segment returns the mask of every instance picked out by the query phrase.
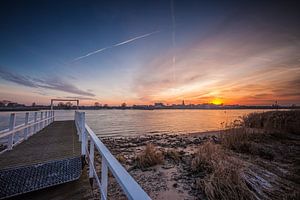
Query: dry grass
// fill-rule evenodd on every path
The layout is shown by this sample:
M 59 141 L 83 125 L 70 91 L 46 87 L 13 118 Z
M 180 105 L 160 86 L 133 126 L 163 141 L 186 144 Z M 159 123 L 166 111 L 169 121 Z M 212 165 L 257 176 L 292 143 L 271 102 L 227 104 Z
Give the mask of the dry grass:
M 297 190 L 297 183 L 296 185 L 292 182 L 284 177 L 269 170 L 263 166 L 251 162 L 243 159 L 237 155 L 225 149 L 220 145 L 209 142 L 201 146 L 193 159 L 191 163 L 191 169 L 193 173 L 205 172 L 205 178 L 200 178 L 195 182 L 198 189 L 205 193 L 206 197 L 211 200 L 221 199 L 226 200 L 233 200 L 238 199 L 245 200 L 264 199 L 268 200 L 293 199 L 297 199 L 300 193 Z M 276 169 L 276 173 L 281 167 L 275 164 Z
M 255 199 L 252 191 L 248 187 L 245 181 L 241 175 L 243 170 L 242 162 L 226 153 L 223 148 L 219 145 L 209 142 L 201 146 L 193 159 L 191 163 L 191 170 L 195 173 L 206 171 L 207 175 L 202 179 L 198 179 L 197 184 L 198 188 L 203 191 L 206 195 L 208 199 L 224 199 L 228 200 L 239 199 Z
M 245 116 L 242 119 L 243 124 L 245 127 L 252 128 L 264 129 L 265 131 L 278 132 L 298 133 L 299 135 L 300 131 L 300 111 L 298 110 L 292 110 L 290 111 L 272 111 L 261 113 L 252 113 Z
M 205 177 L 197 181 L 198 188 L 205 193 L 208 199 L 223 199 L 227 200 L 236 199 L 260 199 L 275 200 L 284 199 L 299 199 L 299 183 L 297 179 L 299 170 L 299 160 L 297 156 L 300 151 L 299 146 L 299 137 L 294 137 L 299 134 L 300 120 L 300 111 L 281 111 L 275 112 L 271 112 L 250 114 L 238 121 L 233 122 L 221 136 L 221 144 L 207 143 L 199 147 L 199 151 L 195 155 L 191 162 L 191 170 L 193 173 L 206 172 Z
M 199 149 L 195 155 L 191 162 L 191 170 L 195 173 L 206 171 L 211 172 L 217 160 L 224 159 L 224 151 L 222 151 L 220 145 L 215 145 L 210 142 L 208 142 L 199 147 Z
M 137 156 L 135 160 L 136 164 L 137 167 L 143 169 L 153 166 L 157 165 L 158 164 L 162 164 L 164 161 L 164 157 L 161 151 L 157 150 L 154 145 L 150 144 L 148 144 L 143 152 Z
M 224 147 L 232 150 L 236 152 L 257 155 L 263 158 L 271 160 L 273 159 L 276 153 L 273 149 L 276 149 L 275 143 L 283 141 L 288 140 L 291 134 L 300 134 L 300 111 L 270 111 L 272 112 L 258 113 L 252 113 L 243 117 L 241 121 L 236 121 L 231 124 L 226 126 L 227 130 L 221 135 L 221 143 Z M 270 145 L 265 145 L 268 143 Z
M 269 136 L 267 133 L 263 133 L 258 131 L 252 131 L 245 128 L 233 128 L 226 131 L 220 136 L 221 139 L 221 143 L 223 147 L 234 151 L 240 153 L 250 154 L 255 155 L 262 155 L 260 156 L 266 158 L 270 159 L 273 159 L 273 155 L 271 151 L 260 144 L 264 141 L 267 140 Z
M 116 156 L 116 158 L 119 162 L 123 164 L 126 163 L 126 159 L 123 155 L 119 154 Z

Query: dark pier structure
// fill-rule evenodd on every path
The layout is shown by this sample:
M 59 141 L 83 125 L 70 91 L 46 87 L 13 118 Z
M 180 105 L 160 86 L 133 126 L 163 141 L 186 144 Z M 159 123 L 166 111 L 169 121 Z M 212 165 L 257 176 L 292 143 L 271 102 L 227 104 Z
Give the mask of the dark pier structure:
M 55 121 L 44 128 L 23 142 L 17 145 L 11 150 L 0 154 L 0 199 L 61 199 L 92 199 L 92 193 L 87 172 L 82 168 L 81 151 L 81 147 L 74 120 L 68 121 Z

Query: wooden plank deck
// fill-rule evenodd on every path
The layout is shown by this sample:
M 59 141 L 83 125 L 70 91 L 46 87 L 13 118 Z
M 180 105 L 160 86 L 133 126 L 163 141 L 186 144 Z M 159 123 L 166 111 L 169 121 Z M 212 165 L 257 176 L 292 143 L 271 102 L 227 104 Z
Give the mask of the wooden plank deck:
M 76 132 L 75 121 L 56 121 L 51 124 L 22 143 L 13 148 L 13 150 L 6 152 L 0 155 L 0 171 L 3 171 L 14 168 L 19 168 L 25 166 L 33 166 L 38 164 L 51 162 L 80 157 L 81 153 L 81 146 Z M 18 196 L 14 197 L 14 199 L 84 199 L 89 199 L 92 197 L 91 188 L 90 189 L 88 178 L 84 170 L 80 178 L 74 181 L 50 187 Z
M 79 143 L 74 121 L 56 121 L 51 124 L 25 141 L 15 147 L 10 151 L 8 151 L 0 155 L 0 169 L 15 167 L 50 161 L 73 157 L 80 156 L 80 141 Z

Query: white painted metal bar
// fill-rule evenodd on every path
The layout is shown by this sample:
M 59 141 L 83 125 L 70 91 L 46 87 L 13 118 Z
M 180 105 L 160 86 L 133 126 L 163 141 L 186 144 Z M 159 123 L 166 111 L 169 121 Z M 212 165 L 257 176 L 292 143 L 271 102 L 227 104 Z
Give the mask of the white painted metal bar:
M 15 128 L 18 126 L 15 126 L 16 127 L 12 130 L 9 130 L 9 131 L 0 135 L 0 138 L 2 138 L 12 134 L 12 133 L 16 133 L 16 132 L 24 130 L 25 128 L 33 126 L 35 124 L 40 124 L 48 119 L 42 119 L 44 120 L 40 120 L 34 123 L 31 123 L 26 126 L 23 124 L 23 126 L 19 126 L 17 127 L 19 128 Z
M 29 127 L 28 127 L 24 129 L 24 135 L 25 139 L 27 139 L 29 134 Z M 28 126 L 29 119 L 29 115 L 28 111 L 25 115 L 25 126 Z
M 76 111 L 75 114 L 75 122 L 76 126 L 79 131 L 79 136 L 81 133 L 82 141 L 82 154 L 84 149 L 86 157 L 89 162 L 90 171 L 89 172 L 89 177 L 93 176 L 96 180 L 101 194 L 101 200 L 106 200 L 107 198 L 108 174 L 108 170 L 110 170 L 127 197 L 128 199 L 133 200 L 149 200 L 151 199 L 145 191 L 141 187 L 117 160 L 110 152 L 107 148 L 95 134 L 85 122 L 85 116 L 84 112 L 80 112 Z M 102 157 L 101 178 L 101 184 L 95 169 L 94 164 L 94 151 L 95 146 L 98 151 Z M 86 147 L 86 142 L 89 136 L 90 140 L 90 153 Z
M 43 128 L 43 121 L 42 123 L 43 117 L 43 112 L 41 112 L 40 115 L 40 121 L 39 126 L 39 130 L 42 130 Z
M 102 155 L 101 172 L 101 180 L 102 186 L 103 196 L 107 197 L 107 193 L 108 179 L 108 168 L 107 163 L 104 157 Z M 103 200 L 103 198 L 101 199 Z
M 93 172 L 92 168 L 94 167 L 94 143 L 92 139 L 90 142 L 90 149 L 89 156 L 90 160 L 89 165 L 89 178 L 93 178 Z
M 80 118 L 80 125 L 81 139 L 82 137 L 81 143 L 82 141 L 81 150 L 81 155 L 84 155 L 82 156 L 86 155 L 86 138 L 85 123 L 85 113 L 81 113 Z
M 34 123 L 38 122 L 37 121 L 37 114 L 39 113 L 35 112 L 34 115 Z M 34 130 L 33 135 L 37 130 L 37 126 L 39 125 L 35 124 L 34 126 Z
M 20 143 L 29 137 L 39 131 L 38 127 L 39 125 L 41 129 L 50 124 L 46 123 L 51 119 L 51 123 L 54 117 L 54 113 L 53 112 L 53 116 L 47 115 L 47 117 L 43 117 L 41 113 L 41 117 L 38 121 L 37 117 L 38 113 L 36 111 L 34 114 L 34 120 L 29 121 L 29 112 L 25 113 L 24 123 L 21 124 L 16 126 L 15 124 L 16 120 L 16 114 L 11 112 L 10 117 L 9 124 L 9 128 L 2 131 L 1 130 L 0 138 L 8 138 L 7 143 L 7 148 L 1 151 L 0 153 L 2 153 L 8 150 L 10 150 L 16 145 Z M 30 133 L 31 131 L 32 129 L 32 133 Z M 4 144 L 6 143 L 5 141 Z
M 94 177 L 98 186 L 99 191 L 101 195 L 101 198 L 105 200 L 108 198 L 102 194 L 104 194 L 104 191 L 103 193 L 101 183 L 100 181 L 95 168 L 94 165 L 91 169 L 93 173 L 93 179 Z M 88 156 L 89 162 L 91 161 L 90 156 Z M 87 155 L 89 155 L 88 150 L 87 153 L 86 151 Z
M 15 127 L 15 121 L 16 117 L 15 113 L 11 113 L 10 117 L 9 126 L 9 131 L 13 131 Z M 9 137 L 8 145 L 8 149 L 11 150 L 13 146 L 14 137 L 14 133 L 16 132 L 12 132 Z
M 44 127 L 48 126 L 47 125 L 47 121 L 49 120 L 45 120 L 43 128 Z M 45 118 L 49 117 L 48 116 L 48 111 L 46 111 L 45 114 Z

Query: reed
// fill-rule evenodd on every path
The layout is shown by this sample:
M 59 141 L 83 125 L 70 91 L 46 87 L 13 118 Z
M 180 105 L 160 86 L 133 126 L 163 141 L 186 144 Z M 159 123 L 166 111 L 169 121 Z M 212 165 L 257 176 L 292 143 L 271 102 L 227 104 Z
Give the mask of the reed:
M 242 199 L 255 199 L 255 196 L 248 186 L 245 180 L 242 175 L 243 171 L 243 163 L 239 160 L 232 156 L 228 155 L 221 145 L 215 144 L 208 142 L 201 146 L 195 156 L 192 160 L 191 164 L 191 168 L 192 172 L 197 173 L 205 171 L 207 175 L 202 179 L 198 179 L 196 182 L 196 186 L 205 193 L 208 199 L 222 199 L 227 200 Z
M 193 173 L 204 173 L 206 175 L 195 182 L 198 189 L 205 193 L 208 199 L 222 199 L 226 200 L 241 199 L 273 199 L 295 199 L 299 198 L 300 194 L 297 189 L 298 185 L 298 181 L 299 163 L 297 165 L 299 152 L 299 139 L 300 115 L 300 111 L 271 111 L 273 112 L 257 113 L 250 114 L 228 125 L 226 131 L 220 135 L 220 145 L 213 142 L 208 142 L 201 146 L 199 148 L 191 162 L 190 168 Z

